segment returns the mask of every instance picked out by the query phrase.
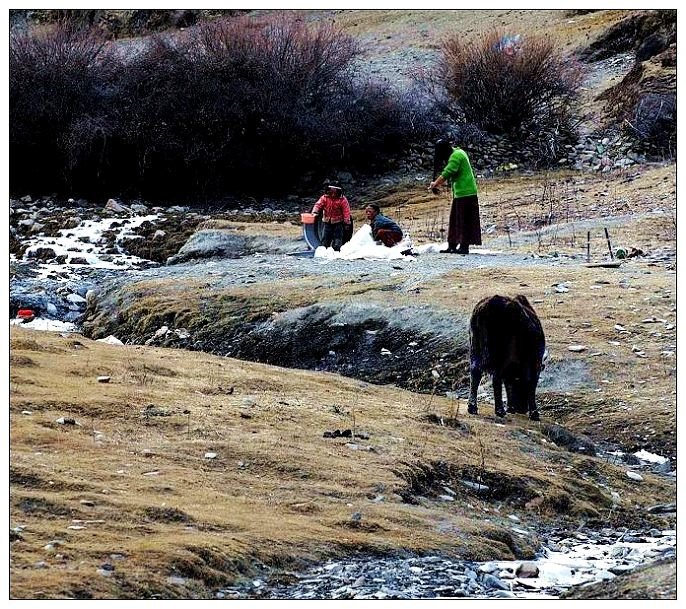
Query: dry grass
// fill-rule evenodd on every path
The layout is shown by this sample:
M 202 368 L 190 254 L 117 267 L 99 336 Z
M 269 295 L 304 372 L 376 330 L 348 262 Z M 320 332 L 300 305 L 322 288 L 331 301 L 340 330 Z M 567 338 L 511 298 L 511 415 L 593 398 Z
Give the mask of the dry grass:
M 492 9 L 462 10 L 399 10 L 376 9 L 372 10 L 340 10 L 332 11 L 296 10 L 306 18 L 322 19 L 328 17 L 346 33 L 361 39 L 366 56 L 385 53 L 411 44 L 419 48 L 438 48 L 437 41 L 449 33 L 457 31 L 469 36 L 496 28 L 511 30 L 524 34 L 533 31 L 544 31 L 557 37 L 565 50 L 571 50 L 581 45 L 587 45 L 599 32 L 619 21 L 631 11 L 625 10 L 609 10 L 570 17 L 565 10 L 514 10 Z
M 356 381 L 337 376 L 281 369 L 183 351 L 116 346 L 13 328 L 11 334 L 13 357 L 31 358 L 33 367 L 13 367 L 10 421 L 12 442 L 10 527 L 25 527 L 12 545 L 11 596 L 17 598 L 175 596 L 191 595 L 190 588 L 169 585 L 166 578 L 174 573 L 195 580 L 196 594 L 241 577 L 254 558 L 277 567 L 342 553 L 352 548 L 386 552 L 399 548 L 421 551 L 437 549 L 481 559 L 532 551 L 534 539 L 521 539 L 508 530 L 507 513 L 518 512 L 527 520 L 564 515 L 579 523 L 589 518 L 609 518 L 610 488 L 637 507 L 670 494 L 666 484 L 649 474 L 639 488 L 620 469 L 601 461 L 569 453 L 545 442 L 539 427 L 519 417 L 497 426 L 487 405 L 483 417 L 464 417 L 464 407 L 444 398 L 417 395 L 389 387 L 362 386 Z M 502 494 L 487 502 L 462 491 L 458 479 L 480 477 Z M 323 431 L 352 428 L 369 434 L 369 440 L 324 439 Z M 435 499 L 441 489 L 438 463 L 446 464 L 442 481 L 458 491 L 455 503 Z M 116 565 L 112 578 L 97 574 L 98 567 L 107 562 Z M 430 422 L 457 416 L 462 425 L 447 427 Z M 414 505 L 402 499 L 416 495 L 433 496 Z M 59 425 L 58 417 L 73 417 L 78 425 Z M 490 519 L 491 538 L 482 536 L 485 518 Z M 350 514 L 361 511 L 362 522 L 355 527 Z M 97 383 L 97 375 L 111 375 L 109 384 Z M 207 452 L 216 452 L 217 459 L 205 459 Z M 59 539 L 56 549 L 45 547 Z

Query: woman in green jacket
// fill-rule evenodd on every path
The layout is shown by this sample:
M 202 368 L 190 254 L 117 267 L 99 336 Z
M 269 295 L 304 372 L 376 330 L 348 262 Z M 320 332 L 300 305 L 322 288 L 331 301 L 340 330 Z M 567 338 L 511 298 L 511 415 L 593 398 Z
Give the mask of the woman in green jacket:
M 481 245 L 481 231 L 476 180 L 468 157 L 465 151 L 458 147 L 453 147 L 449 140 L 443 139 L 436 142 L 436 159 L 447 159 L 447 163 L 438 177 L 429 186 L 430 191 L 437 193 L 440 186 L 447 182 L 451 185 L 453 199 L 450 213 L 448 235 L 448 248 L 440 252 L 446 253 L 469 254 L 469 244 Z

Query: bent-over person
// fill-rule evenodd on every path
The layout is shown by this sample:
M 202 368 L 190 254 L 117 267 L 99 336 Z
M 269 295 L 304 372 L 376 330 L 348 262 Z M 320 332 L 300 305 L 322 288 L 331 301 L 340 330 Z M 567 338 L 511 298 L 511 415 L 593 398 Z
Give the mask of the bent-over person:
M 369 204 L 365 209 L 366 218 L 370 221 L 372 236 L 375 241 L 381 243 L 387 247 L 392 247 L 401 241 L 403 237 L 403 233 L 397 223 L 382 214 L 380 208 L 377 204 Z
M 448 182 L 451 187 L 453 197 L 449 220 L 448 235 L 448 248 L 440 253 L 469 254 L 469 245 L 481 245 L 481 231 L 477 187 L 476 180 L 467 153 L 459 147 L 453 147 L 449 140 L 443 139 L 436 142 L 436 157 L 448 159 L 441 173 L 430 185 L 428 189 L 436 194 L 439 187 Z

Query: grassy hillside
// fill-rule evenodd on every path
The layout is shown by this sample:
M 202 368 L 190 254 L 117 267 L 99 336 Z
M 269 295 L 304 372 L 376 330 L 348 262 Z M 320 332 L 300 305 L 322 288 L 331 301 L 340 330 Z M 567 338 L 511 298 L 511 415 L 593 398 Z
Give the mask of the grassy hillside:
M 90 320 L 92 330 L 126 332 L 143 343 L 163 324 L 176 323 L 219 343 L 232 328 L 308 305 L 332 303 L 410 307 L 465 319 L 483 295 L 525 293 L 535 305 L 544 326 L 554 376 L 538 395 L 544 421 L 535 424 L 520 415 L 496 420 L 491 402 L 482 399 L 479 416 L 467 416 L 465 400 L 426 389 L 421 393 L 333 374 L 254 363 L 195 351 L 139 345 L 113 346 L 74 334 L 37 332 L 14 326 L 10 333 L 9 468 L 10 598 L 211 598 L 216 590 L 266 572 L 276 579 L 315 561 L 356 553 L 440 552 L 464 559 L 531 558 L 548 527 L 675 527 L 675 515 L 649 514 L 648 507 L 677 500 L 674 479 L 647 471 L 640 483 L 626 476 L 627 465 L 568 449 L 557 425 L 580 442 L 629 452 L 643 448 L 676 459 L 676 165 L 655 162 L 599 173 L 563 171 L 505 174 L 479 181 L 484 246 L 516 257 L 546 257 L 550 264 L 494 267 L 475 262 L 419 277 L 408 263 L 381 275 L 369 260 L 363 268 L 341 265 L 341 275 L 318 273 L 300 277 L 258 275 L 243 285 L 223 284 L 220 268 L 200 263 L 187 279 L 152 278 L 119 287 Z M 555 33 L 566 51 L 587 46 L 632 11 L 493 10 L 475 11 L 301 10 L 305 20 L 330 19 L 361 42 L 367 70 L 402 83 L 419 59 L 433 58 L 444 34 L 456 30 L 468 35 L 494 27 Z M 351 198 L 357 227 L 364 222 L 362 207 L 376 201 L 419 242 L 437 241 L 449 209 L 449 198 L 432 196 L 417 176 L 395 174 L 358 186 Z M 674 598 L 676 569 L 668 562 L 578 593 L 593 598 Z M 301 229 L 290 223 L 270 223 L 211 221 L 199 227 L 293 239 Z M 615 248 L 639 248 L 648 256 L 629 259 L 619 268 L 585 267 L 586 233 L 591 230 L 593 260 L 606 258 L 605 227 Z M 597 96 L 620 77 L 600 70 L 583 93 L 588 112 L 598 108 Z M 515 532 L 510 515 L 516 515 L 528 535 Z M 579 256 L 572 264 L 555 265 L 558 256 Z M 324 437 L 335 430 L 351 430 L 348 436 Z M 489 486 L 486 494 L 475 491 L 473 483 Z M 445 501 L 446 486 L 454 493 L 454 501 Z

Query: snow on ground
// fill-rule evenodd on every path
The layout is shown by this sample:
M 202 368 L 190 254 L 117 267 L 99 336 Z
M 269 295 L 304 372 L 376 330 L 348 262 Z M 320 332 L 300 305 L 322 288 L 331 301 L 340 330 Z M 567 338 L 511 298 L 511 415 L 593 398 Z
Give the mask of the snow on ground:
M 57 320 L 41 318 L 35 318 L 29 322 L 24 321 L 21 319 L 14 319 L 10 320 L 10 325 L 20 325 L 24 328 L 46 331 L 72 332 L 76 331 L 76 327 L 74 323 Z
M 568 587 L 575 585 L 612 579 L 616 576 L 618 565 L 627 570 L 648 563 L 660 556 L 665 551 L 676 547 L 676 530 L 666 530 L 661 532 L 661 537 L 647 539 L 643 542 L 628 542 L 620 540 L 612 544 L 600 543 L 578 543 L 558 551 L 551 551 L 544 547 L 542 552 L 543 556 L 534 561 L 539 570 L 537 577 L 516 578 L 516 582 L 524 584 L 531 589 L 544 589 L 557 586 Z M 514 571 L 519 563 L 510 561 L 495 561 L 482 564 L 481 571 L 492 572 L 494 567 L 501 572 Z
M 371 260 L 414 260 L 416 256 L 402 253 L 409 250 L 414 254 L 438 253 L 439 251 L 448 247 L 448 243 L 430 243 L 414 247 L 409 236 L 405 236 L 401 242 L 392 247 L 377 244 L 372 237 L 370 225 L 365 224 L 355 233 L 350 241 L 342 246 L 339 253 L 332 248 L 319 247 L 315 250 L 314 257 L 326 260 L 335 260 L 339 259 L 346 260 L 364 259 Z M 495 250 L 479 249 L 470 248 L 470 255 L 493 255 L 502 254 L 503 252 Z
M 157 214 L 129 217 L 125 226 L 111 228 L 114 223 L 123 223 L 121 218 L 105 218 L 97 220 L 86 220 L 76 227 L 71 229 L 61 229 L 58 237 L 40 236 L 27 240 L 28 246 L 24 255 L 24 259 L 30 258 L 30 254 L 41 248 L 49 248 L 53 250 L 56 256 L 64 255 L 68 257 L 67 262 L 73 258 L 83 258 L 89 266 L 94 268 L 125 269 L 134 264 L 143 262 L 142 258 L 121 254 L 109 254 L 105 260 L 102 259 L 103 253 L 100 241 L 104 232 L 110 230 L 118 230 L 117 241 L 124 237 L 131 236 L 131 229 L 135 228 L 147 221 L 152 222 L 158 218 Z M 51 264 L 45 263 L 40 265 L 40 278 L 44 278 L 54 272 L 69 272 L 70 268 L 69 264 Z

